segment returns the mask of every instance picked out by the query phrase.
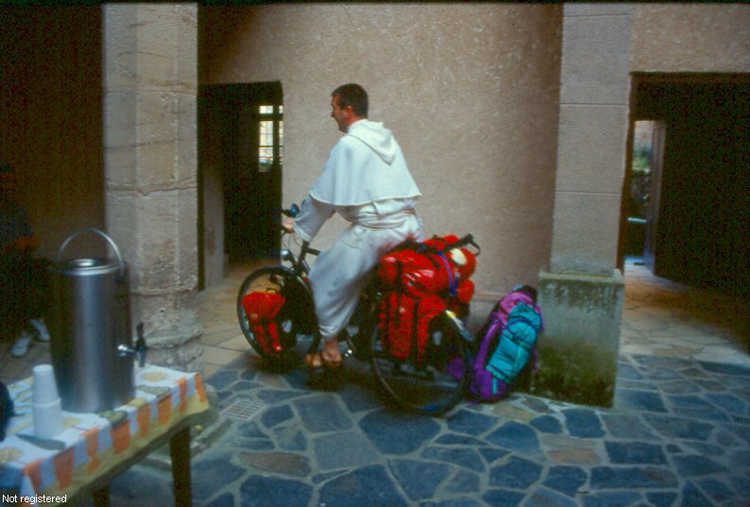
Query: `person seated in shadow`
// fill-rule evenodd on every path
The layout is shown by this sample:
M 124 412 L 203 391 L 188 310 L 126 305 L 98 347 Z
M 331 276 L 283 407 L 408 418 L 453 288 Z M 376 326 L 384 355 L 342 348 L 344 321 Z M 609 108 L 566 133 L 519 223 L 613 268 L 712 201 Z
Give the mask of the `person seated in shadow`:
M 39 239 L 32 233 L 25 211 L 16 201 L 16 171 L 9 165 L 0 163 L 0 320 L 3 331 L 16 339 L 10 349 L 12 357 L 23 357 L 28 351 L 34 337 L 40 341 L 47 342 L 51 339 L 43 318 L 48 305 L 48 271 L 49 261 L 32 255 L 39 245 Z

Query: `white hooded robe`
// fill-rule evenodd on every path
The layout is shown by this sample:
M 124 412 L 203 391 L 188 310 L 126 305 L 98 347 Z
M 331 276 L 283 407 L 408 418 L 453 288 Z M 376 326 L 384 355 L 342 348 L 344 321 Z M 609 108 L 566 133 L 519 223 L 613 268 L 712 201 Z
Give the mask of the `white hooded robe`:
M 330 249 L 320 254 L 311 269 L 309 277 L 312 286 L 321 335 L 326 339 L 337 336 L 350 319 L 368 274 L 384 254 L 406 239 L 422 240 L 421 223 L 415 211 L 416 201 L 421 194 L 409 171 L 400 147 L 390 131 L 380 123 L 362 119 L 350 125 L 348 131 L 333 148 L 320 176 L 301 205 L 301 210 L 294 223 L 294 231 L 304 240 L 311 241 L 326 220 L 336 212 L 352 224 L 339 237 Z

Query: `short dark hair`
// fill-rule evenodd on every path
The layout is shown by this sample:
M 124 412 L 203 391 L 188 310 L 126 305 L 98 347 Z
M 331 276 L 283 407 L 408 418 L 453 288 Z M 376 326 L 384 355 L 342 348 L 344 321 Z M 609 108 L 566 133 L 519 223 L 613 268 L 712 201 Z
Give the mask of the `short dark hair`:
M 351 106 L 355 114 L 360 117 L 366 118 L 368 113 L 368 95 L 362 86 L 354 83 L 349 83 L 338 87 L 332 92 L 332 96 L 338 96 L 338 103 L 339 107 L 344 108 L 348 106 Z

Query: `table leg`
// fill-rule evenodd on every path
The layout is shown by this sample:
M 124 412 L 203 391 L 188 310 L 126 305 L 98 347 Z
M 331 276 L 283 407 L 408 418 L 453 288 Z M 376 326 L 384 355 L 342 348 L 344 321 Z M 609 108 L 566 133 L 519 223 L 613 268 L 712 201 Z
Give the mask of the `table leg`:
M 109 485 L 93 492 L 92 497 L 93 503 L 95 507 L 109 507 L 110 503 L 109 490 Z
M 187 427 L 170 438 L 170 451 L 172 466 L 173 485 L 175 500 L 175 506 L 180 507 L 184 506 L 187 507 L 191 506 L 191 482 L 190 459 L 190 428 Z

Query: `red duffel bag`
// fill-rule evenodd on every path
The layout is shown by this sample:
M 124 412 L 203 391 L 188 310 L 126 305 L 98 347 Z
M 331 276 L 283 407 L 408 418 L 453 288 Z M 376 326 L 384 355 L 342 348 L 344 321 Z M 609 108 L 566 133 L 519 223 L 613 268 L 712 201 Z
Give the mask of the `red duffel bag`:
M 401 359 L 406 359 L 416 354 L 417 362 L 422 360 L 428 337 L 428 330 L 431 320 L 446 309 L 446 304 L 438 295 L 427 294 L 418 299 L 396 291 L 391 291 L 385 296 L 381 305 L 379 324 L 379 333 L 385 350 L 395 357 Z
M 257 343 L 264 352 L 270 355 L 280 354 L 282 350 L 279 338 L 277 323 L 274 320 L 283 306 L 285 301 L 284 297 L 279 293 L 271 291 L 256 291 L 245 295 L 242 300 L 242 303 L 252 331 Z

